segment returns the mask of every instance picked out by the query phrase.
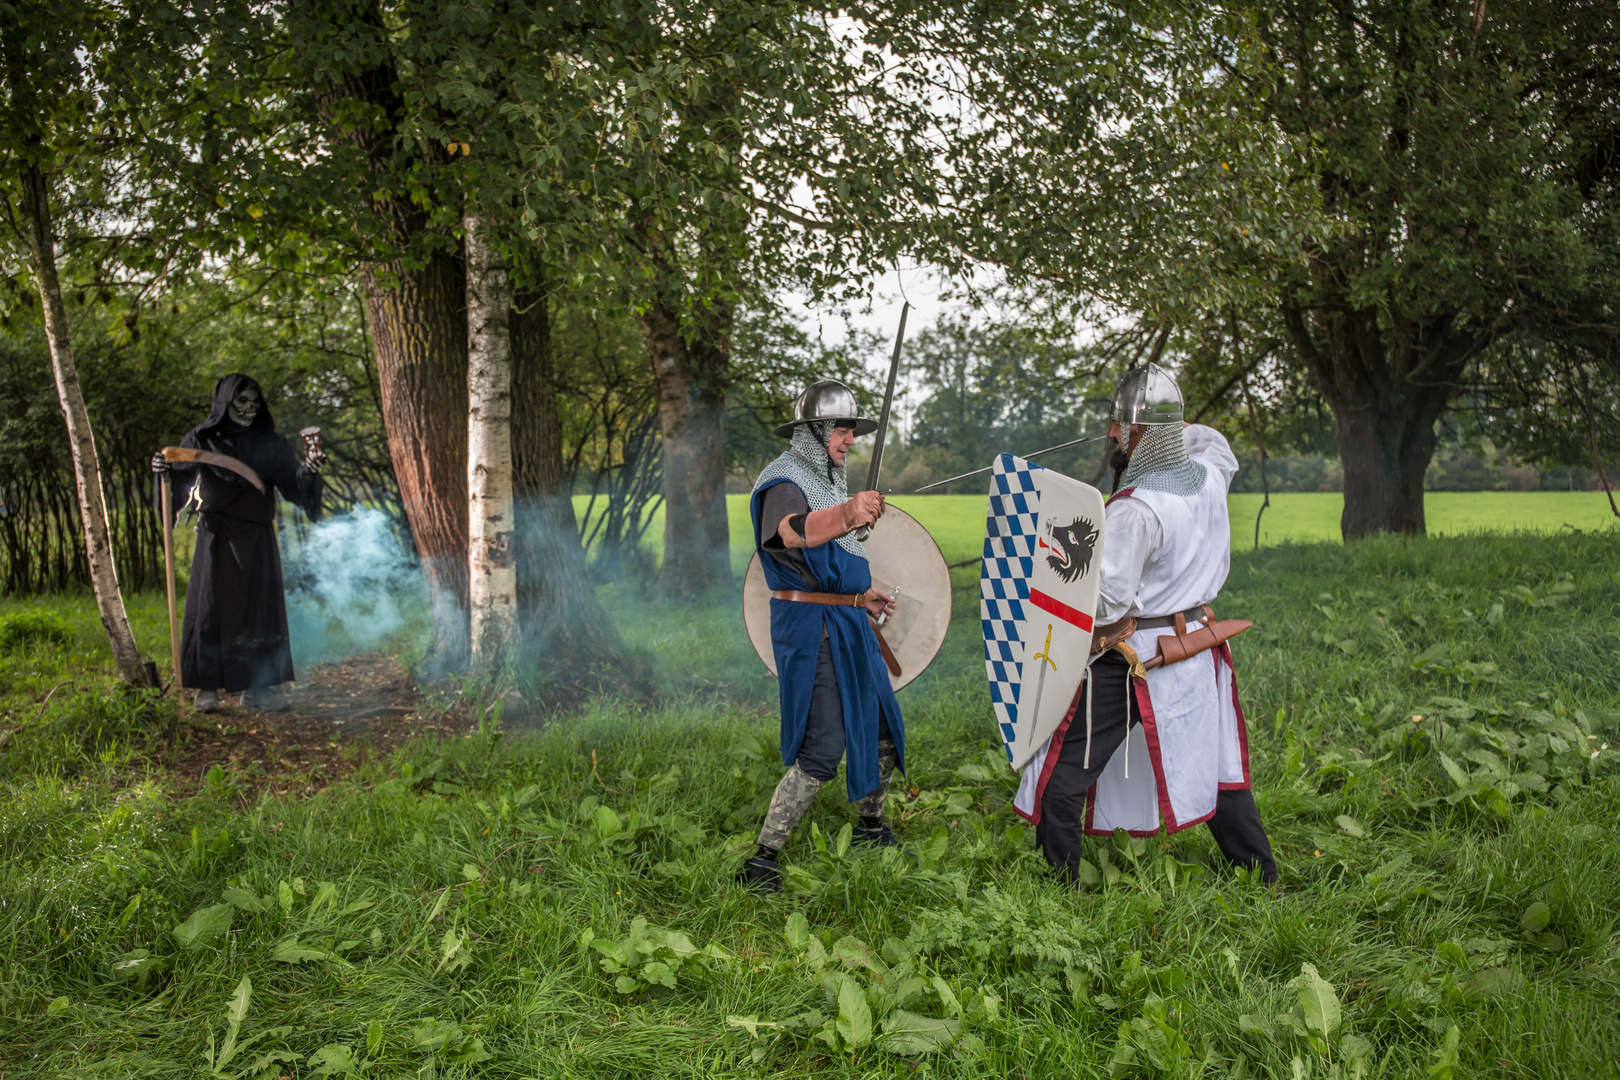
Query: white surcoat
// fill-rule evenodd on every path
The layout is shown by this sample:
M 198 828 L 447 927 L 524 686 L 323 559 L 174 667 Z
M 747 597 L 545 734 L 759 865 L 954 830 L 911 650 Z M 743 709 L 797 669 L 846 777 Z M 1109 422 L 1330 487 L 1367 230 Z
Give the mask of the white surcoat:
M 1088 796 L 1086 827 L 1091 834 L 1107 834 L 1120 827 L 1137 836 L 1176 831 L 1207 820 L 1214 813 L 1218 790 L 1250 787 L 1246 729 L 1237 695 L 1229 647 L 1222 646 L 1132 680 L 1143 721 L 1114 754 Z M 1098 626 L 1129 616 L 1168 616 L 1216 600 L 1230 566 L 1230 528 L 1225 497 L 1239 465 L 1224 437 L 1212 428 L 1193 424 L 1184 429 L 1188 455 L 1208 469 L 1204 487 L 1192 497 L 1130 488 L 1119 493 L 1108 503 L 1100 567 Z M 1085 738 L 1085 691 L 1083 686 L 1071 719 L 1026 764 L 1014 807 L 1029 820 L 1037 820 L 1051 746 Z M 1157 654 L 1156 640 L 1173 628 L 1140 629 L 1125 642 L 1144 660 Z M 1203 623 L 1188 620 L 1189 630 Z

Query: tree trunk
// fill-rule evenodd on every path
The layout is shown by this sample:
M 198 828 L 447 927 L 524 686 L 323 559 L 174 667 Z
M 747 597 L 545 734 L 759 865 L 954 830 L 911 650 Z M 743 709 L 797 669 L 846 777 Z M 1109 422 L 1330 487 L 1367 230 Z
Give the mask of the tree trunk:
M 691 342 L 683 335 L 681 314 L 660 296 L 640 317 L 658 389 L 665 500 L 664 555 L 659 588 L 665 595 L 690 599 L 711 590 L 735 588 L 730 566 L 729 533 L 724 487 L 724 446 L 723 423 L 730 364 L 729 346 L 732 306 L 720 302 L 697 313 Z
M 468 374 L 468 516 L 469 620 L 471 669 L 476 673 L 496 672 L 518 642 L 514 537 L 512 435 L 512 345 L 510 327 L 513 293 L 506 259 L 493 245 L 489 221 L 472 212 L 463 216 L 467 273 Z
M 369 178 L 356 194 L 383 221 L 371 259 L 363 263 L 360 273 L 390 459 L 429 595 L 434 641 L 425 667 L 431 674 L 462 668 L 468 663 L 467 320 L 464 270 L 459 260 L 438 246 L 423 257 L 418 242 L 432 228 L 428 213 L 405 192 L 399 170 L 424 159 L 433 168 L 438 162 L 430 145 L 417 141 L 408 161 L 399 160 L 408 112 L 393 58 L 387 51 L 357 46 L 348 56 L 361 67 L 320 72 L 310 88 L 334 144 L 359 150 L 369 165 Z M 379 42 L 387 39 L 387 20 L 378 4 L 368 2 L 349 9 L 311 7 L 309 32 L 329 46 L 364 26 Z
M 1454 329 L 1449 315 L 1383 329 L 1378 311 L 1370 308 L 1319 308 L 1312 314 L 1286 303 L 1282 311 L 1291 336 L 1316 386 L 1333 412 L 1345 485 L 1341 532 L 1346 541 L 1383 532 L 1425 534 L 1424 476 L 1437 444 L 1436 427 L 1467 363 L 1485 341 L 1482 335 Z
M 86 553 L 93 591 L 121 680 L 127 686 L 145 686 L 148 682 L 127 617 L 119 586 L 113 557 L 99 460 L 78 376 L 55 264 L 54 240 L 46 178 L 38 167 L 31 165 L 22 171 L 22 208 L 29 250 L 40 295 L 53 373 L 68 434 L 75 472 L 79 509 L 85 535 Z
M 544 295 L 536 290 L 518 294 L 511 319 L 513 359 L 512 388 L 514 411 L 512 428 L 516 519 L 517 603 L 525 654 L 542 659 L 551 670 L 569 670 L 618 659 L 622 643 L 598 598 L 588 574 L 571 496 L 571 481 L 565 470 L 552 360 L 549 312 Z
M 383 418 L 402 502 L 428 588 L 434 641 L 428 668 L 439 672 L 464 667 L 468 660 L 467 459 L 467 329 L 465 283 L 460 263 L 449 255 L 436 254 L 418 269 L 398 263 L 370 265 L 361 271 L 378 375 Z

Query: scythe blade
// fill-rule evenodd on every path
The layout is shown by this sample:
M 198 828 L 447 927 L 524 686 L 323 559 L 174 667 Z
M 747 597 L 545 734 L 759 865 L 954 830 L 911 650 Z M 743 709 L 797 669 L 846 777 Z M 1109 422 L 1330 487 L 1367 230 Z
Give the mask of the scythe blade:
M 261 493 L 265 492 L 265 485 L 255 470 L 240 460 L 230 456 L 200 449 L 177 447 L 163 447 L 162 454 L 165 460 L 172 464 L 192 464 L 209 465 L 226 469 L 242 477 Z

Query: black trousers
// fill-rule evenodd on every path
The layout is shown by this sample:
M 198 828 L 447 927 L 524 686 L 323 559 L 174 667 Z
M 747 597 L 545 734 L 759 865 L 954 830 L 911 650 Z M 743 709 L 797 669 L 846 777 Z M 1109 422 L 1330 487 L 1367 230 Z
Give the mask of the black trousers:
M 1036 836 L 1045 856 L 1059 874 L 1072 881 L 1078 881 L 1087 794 L 1125 738 L 1128 726 L 1142 723 L 1129 675 L 1129 665 L 1119 653 L 1110 651 L 1098 659 L 1089 671 L 1094 680 L 1090 769 L 1085 767 L 1086 741 L 1082 710 L 1071 724 L 1044 790 Z M 1264 882 L 1277 881 L 1276 865 L 1250 790 L 1220 790 L 1215 811 L 1207 823 L 1222 853 L 1235 866 L 1259 869 Z
M 818 781 L 829 782 L 835 777 L 846 748 L 846 737 L 841 702 L 828 638 L 821 641 L 805 736 L 796 759 L 798 766 L 807 774 Z M 879 741 L 893 741 L 887 721 L 880 711 Z

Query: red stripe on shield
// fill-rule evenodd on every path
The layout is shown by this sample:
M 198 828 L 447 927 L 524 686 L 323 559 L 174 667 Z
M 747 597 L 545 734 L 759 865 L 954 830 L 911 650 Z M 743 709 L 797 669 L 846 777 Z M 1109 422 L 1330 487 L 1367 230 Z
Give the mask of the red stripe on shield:
M 1042 610 L 1077 627 L 1084 632 L 1090 632 L 1093 628 L 1094 621 L 1092 617 L 1036 589 L 1031 589 L 1029 598 L 1031 603 Z

